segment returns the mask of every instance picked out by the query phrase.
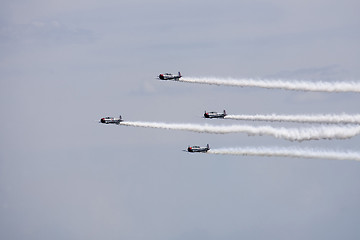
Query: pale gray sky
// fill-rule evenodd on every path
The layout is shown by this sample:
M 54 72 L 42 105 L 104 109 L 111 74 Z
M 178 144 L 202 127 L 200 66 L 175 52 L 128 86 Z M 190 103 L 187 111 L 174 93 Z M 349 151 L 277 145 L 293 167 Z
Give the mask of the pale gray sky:
M 0 132 L 0 239 L 266 239 L 359 239 L 360 233 L 357 223 L 360 219 L 360 166 L 359 162 L 304 159 L 222 156 L 186 153 L 181 151 L 189 145 L 204 145 L 208 142 L 212 148 L 250 146 L 295 146 L 359 151 L 360 139 L 315 141 L 297 143 L 265 136 L 248 136 L 244 134 L 217 135 L 101 125 L 97 122 L 101 117 L 122 115 L 127 120 L 197 123 L 209 122 L 201 118 L 204 110 L 217 111 L 224 109 L 233 114 L 359 113 L 359 93 L 312 93 L 276 90 L 211 86 L 159 81 L 154 78 L 161 72 L 181 72 L 185 76 L 252 77 L 337 81 L 348 80 L 360 81 L 360 22 L 358 1 L 220 1 L 216 2 L 200 1 L 1 1 L 0 6 L 0 110 L 2 114 Z M 247 124 L 300 127 L 302 124 L 243 122 Z M 210 124 L 234 124 L 228 121 L 214 120 Z

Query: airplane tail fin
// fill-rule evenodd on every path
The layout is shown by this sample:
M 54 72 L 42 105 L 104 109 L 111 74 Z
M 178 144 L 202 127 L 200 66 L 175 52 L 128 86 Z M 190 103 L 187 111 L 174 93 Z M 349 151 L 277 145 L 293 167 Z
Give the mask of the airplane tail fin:
M 179 72 L 178 71 L 178 76 L 181 77 L 182 77 L 181 73 Z
M 210 148 L 208 143 L 207 146 L 208 151 Z
M 227 115 L 226 110 L 223 110 L 224 115 Z

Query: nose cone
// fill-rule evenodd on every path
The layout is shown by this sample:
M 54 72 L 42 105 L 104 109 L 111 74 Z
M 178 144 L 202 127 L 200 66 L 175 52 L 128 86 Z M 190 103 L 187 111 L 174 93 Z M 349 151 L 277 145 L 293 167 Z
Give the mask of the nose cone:
M 100 121 L 101 123 L 105 123 L 105 119 L 103 117 Z
M 188 152 L 192 152 L 192 148 L 190 147 L 188 147 Z
M 160 74 L 159 77 L 159 79 L 164 80 L 164 78 L 163 74 Z

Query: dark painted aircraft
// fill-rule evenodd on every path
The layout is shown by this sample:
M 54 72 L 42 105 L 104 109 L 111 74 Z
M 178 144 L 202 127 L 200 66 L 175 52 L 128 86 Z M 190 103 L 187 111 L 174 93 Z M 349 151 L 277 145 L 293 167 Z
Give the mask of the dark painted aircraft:
M 106 124 L 115 124 L 119 125 L 121 121 L 122 122 L 123 121 L 121 116 L 120 114 L 119 118 L 109 117 L 105 117 L 100 119 L 100 122 Z
M 179 71 L 177 76 L 170 73 L 167 73 L 161 74 L 157 77 L 161 80 L 175 80 L 175 81 L 180 79 L 182 76 L 180 72 Z
M 223 118 L 227 115 L 225 110 L 223 110 L 223 113 L 213 112 L 206 112 L 205 110 L 204 117 L 207 118 Z
M 206 153 L 209 149 L 210 150 L 209 144 L 208 143 L 206 147 L 194 146 L 191 147 L 190 145 L 187 149 L 188 152 L 202 152 Z

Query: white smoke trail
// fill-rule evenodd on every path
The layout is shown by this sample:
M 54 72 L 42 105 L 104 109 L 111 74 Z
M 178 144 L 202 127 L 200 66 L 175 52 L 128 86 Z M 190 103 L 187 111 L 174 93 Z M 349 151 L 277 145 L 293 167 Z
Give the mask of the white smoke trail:
M 290 122 L 311 123 L 328 123 L 339 124 L 343 123 L 360 124 L 360 114 L 352 115 L 345 114 L 335 115 L 331 114 L 317 115 L 279 115 L 275 114 L 265 115 L 260 115 L 228 115 L 223 118 L 228 119 L 241 120 L 264 121 L 277 121 L 281 122 L 286 121 Z
M 252 147 L 245 147 L 243 148 L 238 148 L 216 149 L 210 149 L 207 153 L 213 154 L 230 155 L 257 156 L 280 157 L 306 158 L 326 159 L 339 160 L 351 160 L 360 161 L 360 152 L 355 152 L 347 151 L 343 152 L 327 150 L 311 149 L 312 148 L 304 149 L 292 148 L 264 147 L 260 147 L 256 148 Z
M 233 79 L 205 78 L 207 77 L 200 78 L 196 78 L 191 77 L 179 79 L 179 82 L 196 83 L 202 84 L 219 85 L 233 86 L 244 87 L 257 87 L 275 89 L 297 90 L 302 91 L 310 91 L 333 92 L 360 92 L 360 82 L 352 82 L 354 81 L 346 82 L 325 82 L 321 81 L 317 82 L 305 81 L 301 81 L 293 80 L 295 81 L 277 80 L 271 80 L 239 79 Z
M 226 134 L 227 133 L 245 133 L 249 135 L 269 135 L 277 138 L 281 138 L 292 141 L 316 140 L 323 139 L 345 139 L 353 137 L 360 134 L 360 126 L 346 126 L 342 127 L 338 126 L 330 126 L 332 127 L 325 126 L 302 128 L 276 128 L 269 126 L 255 126 L 243 125 L 221 126 L 202 125 L 192 124 L 156 123 L 158 122 L 121 122 L 120 125 L 137 127 L 154 128 L 174 130 L 180 130 L 204 133 Z

